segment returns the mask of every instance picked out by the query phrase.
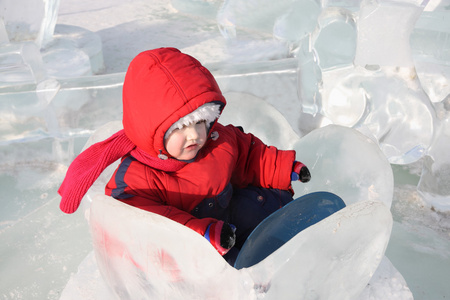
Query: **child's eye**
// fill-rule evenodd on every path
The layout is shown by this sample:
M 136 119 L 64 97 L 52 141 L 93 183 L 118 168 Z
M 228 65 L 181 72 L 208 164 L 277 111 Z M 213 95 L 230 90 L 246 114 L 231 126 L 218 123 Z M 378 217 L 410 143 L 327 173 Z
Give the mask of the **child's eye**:
M 204 120 L 200 120 L 202 121 L 199 121 L 195 124 L 199 124 L 206 123 L 206 121 Z

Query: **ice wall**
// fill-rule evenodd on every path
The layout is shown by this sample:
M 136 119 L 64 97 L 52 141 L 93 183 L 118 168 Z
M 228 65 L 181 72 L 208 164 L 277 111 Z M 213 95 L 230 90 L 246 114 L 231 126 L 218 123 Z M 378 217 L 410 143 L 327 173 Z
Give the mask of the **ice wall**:
M 74 77 L 98 74 L 104 69 L 101 42 L 98 36 L 84 29 L 71 26 L 56 25 L 60 0 L 27 0 L 21 1 L 21 5 L 17 5 L 17 1 L 5 0 L 0 3 L 0 86 L 3 90 L 12 89 L 16 91 L 22 89 L 26 90 L 32 85 L 36 85 L 48 77 Z
M 247 1 L 251 11 L 238 12 L 243 15 L 271 14 L 270 22 L 257 21 L 265 27 L 239 25 L 239 18 L 226 19 L 227 23 L 219 24 L 228 39 L 222 44 L 219 38 L 192 45 L 183 49 L 197 57 L 206 56 L 212 61 L 221 59 L 221 52 L 207 53 L 218 48 L 235 56 L 231 60 L 208 64 L 227 96 L 241 98 L 250 103 L 256 98 L 262 99 L 281 112 L 296 134 L 303 135 L 331 123 L 356 128 L 381 145 L 389 159 L 400 167 L 421 175 L 418 190 L 427 204 L 439 210 L 448 212 L 450 176 L 448 172 L 449 132 L 449 27 L 448 1 L 430 0 L 414 23 L 415 13 L 424 6 L 414 1 L 408 5 L 410 28 L 402 28 L 410 36 L 409 40 L 414 67 L 379 66 L 374 64 L 355 66 L 354 61 L 357 49 L 360 8 L 360 0 L 329 0 L 320 2 L 282 1 L 261 6 L 262 14 L 258 10 L 259 1 Z M 60 215 L 57 206 L 56 190 L 68 164 L 81 149 L 86 139 L 95 129 L 109 121 L 120 119 L 120 92 L 123 74 L 88 76 L 102 71 L 101 41 L 98 36 L 82 28 L 56 25 L 51 42 L 43 49 L 34 40 L 17 42 L 8 37 L 7 23 L 2 15 L 0 19 L 0 131 L 1 181 L 3 190 L 1 218 L 2 254 L 2 293 L 12 297 L 45 295 L 41 298 L 58 299 L 58 285 L 64 285 L 69 272 L 74 272 L 79 262 L 73 259 L 91 245 L 85 231 L 81 230 L 69 240 L 66 234 L 75 228 L 73 219 Z M 393 258 L 405 257 L 405 265 L 410 267 L 419 259 L 429 270 L 432 289 L 448 296 L 448 289 L 440 280 L 448 275 L 447 265 L 440 262 L 448 260 L 445 231 L 439 238 L 430 238 L 431 229 L 425 233 L 427 239 L 416 241 L 417 237 L 398 233 L 392 240 L 403 242 L 405 251 L 415 248 L 415 257 L 393 252 Z M 212 19 L 238 1 L 209 1 L 186 0 L 172 6 L 182 12 Z M 264 122 L 257 114 L 250 120 L 243 119 L 244 127 L 253 130 L 259 128 L 266 130 Z M 302 13 L 303 4 L 311 13 L 311 18 L 296 25 L 291 17 Z M 285 132 L 281 126 L 270 134 L 287 133 L 276 140 L 281 143 L 291 140 L 292 132 Z M 423 209 L 429 218 L 448 223 L 444 215 Z M 417 289 L 422 291 L 422 274 L 411 267 L 411 278 L 420 283 Z M 415 219 L 406 214 L 412 209 L 406 203 L 402 208 L 406 219 Z M 434 250 L 431 244 L 437 241 L 443 249 Z M 408 47 L 407 37 L 402 37 L 402 47 Z M 384 102 L 386 93 L 396 103 Z M 171 24 L 165 18 L 157 24 Z M 171 25 L 158 28 L 171 31 Z M 181 15 L 170 15 L 173 21 Z M 179 40 L 187 37 L 173 34 Z M 430 265 L 424 253 L 433 260 Z M 66 49 L 76 49 L 77 55 Z M 400 196 L 410 199 L 410 193 Z M 378 9 L 373 1 L 370 7 Z M 392 5 L 404 5 L 398 1 Z M 402 92 L 395 91 L 398 85 Z M 438 268 L 439 275 L 433 276 Z
M 449 144 L 445 143 L 448 105 L 444 104 L 449 94 L 449 72 L 450 60 L 448 43 L 450 27 L 449 12 L 444 1 L 368 1 L 321 1 L 307 0 L 274 2 L 268 1 L 246 1 L 226 0 L 217 14 L 217 20 L 223 36 L 231 40 L 236 40 L 252 31 L 273 35 L 274 39 L 284 42 L 290 51 L 290 56 L 298 60 L 298 93 L 302 114 L 298 116 L 314 125 L 307 127 L 303 121 L 297 129 L 304 134 L 313 129 L 330 123 L 355 128 L 377 141 L 384 154 L 392 164 L 408 165 L 423 161 L 424 171 L 419 189 L 427 205 L 446 210 L 441 202 L 449 202 L 446 182 L 450 181 L 449 175 L 444 171 L 446 158 L 444 153 L 449 151 Z M 435 113 L 439 105 L 440 117 Z
M 60 0 L 27 0 L 21 1 L 21 5 L 17 5 L 17 2 L 13 0 L 3 0 L 0 5 L 0 16 L 3 20 L 10 41 L 15 42 L 34 41 L 39 47 L 44 46 L 52 40 L 54 30 L 57 19 L 58 9 Z
M 368 296 L 374 293 L 371 278 L 374 272 L 383 274 L 383 279 L 375 278 L 373 282 L 377 287 L 378 294 L 402 292 L 402 300 L 411 299 L 402 277 L 385 258 L 382 269 L 377 269 L 389 240 L 392 223 L 392 217 L 389 209 L 392 192 L 389 188 L 392 170 L 376 144 L 353 129 L 337 126 L 328 126 L 312 132 L 301 142 L 305 159 L 313 153 L 317 154 L 315 164 L 311 164 L 311 170 L 317 177 L 315 181 L 325 183 L 321 188 L 340 193 L 347 202 L 348 207 L 297 235 L 270 256 L 254 266 L 237 270 L 229 266 L 208 243 L 205 239 L 183 226 L 167 219 L 123 204 L 104 195 L 104 186 L 116 167 L 108 167 L 88 192 L 81 205 L 89 221 L 92 233 L 96 262 L 103 279 L 94 270 L 87 273 L 83 266 L 71 280 L 61 299 L 74 299 L 90 291 L 84 298 L 93 299 L 93 295 L 99 295 L 97 299 L 106 299 L 111 296 L 99 291 L 112 292 L 120 299 L 152 298 L 161 299 L 207 298 L 222 299 L 280 299 L 297 299 L 300 294 L 308 297 L 366 299 L 357 296 L 364 290 Z M 249 105 L 257 108 L 253 113 L 264 119 L 267 126 L 276 130 L 265 136 L 268 143 L 277 142 L 279 129 L 289 128 L 282 116 L 261 99 L 248 99 Z M 225 119 L 237 121 L 246 119 L 243 125 L 253 130 L 258 129 L 258 124 L 253 124 L 240 113 L 239 98 L 230 96 L 227 109 L 230 113 Z M 320 138 L 329 139 L 332 135 L 336 140 L 345 140 L 344 145 L 355 145 L 351 151 L 329 151 L 316 153 L 316 145 L 322 145 Z M 115 121 L 104 125 L 91 136 L 85 148 L 122 128 L 121 121 Z M 330 169 L 330 161 L 341 161 L 349 171 L 336 176 Z M 361 159 L 370 158 L 370 163 L 362 167 L 364 173 L 354 172 L 362 160 L 354 159 L 359 149 Z M 389 286 L 389 281 L 399 278 L 401 288 Z M 99 283 L 93 287 L 86 280 L 94 280 Z M 340 190 L 334 189 L 344 183 L 349 184 Z M 299 281 L 309 283 L 305 285 L 297 285 Z M 349 186 L 351 191 L 344 192 Z M 371 183 L 369 189 L 365 183 Z
M 421 14 L 427 1 L 420 3 L 423 1 L 378 1 L 362 0 L 358 16 L 358 34 L 357 49 L 354 64 L 362 66 L 370 65 L 385 66 L 408 67 L 413 67 L 409 38 L 415 23 Z
M 450 137 L 450 97 L 448 97 L 440 103 L 436 104 L 438 115 L 439 124 L 437 128 L 436 137 L 428 150 L 426 155 L 423 160 L 423 168 L 418 188 L 420 195 L 430 203 L 435 210 L 442 211 L 450 211 L 450 157 L 449 153 Z

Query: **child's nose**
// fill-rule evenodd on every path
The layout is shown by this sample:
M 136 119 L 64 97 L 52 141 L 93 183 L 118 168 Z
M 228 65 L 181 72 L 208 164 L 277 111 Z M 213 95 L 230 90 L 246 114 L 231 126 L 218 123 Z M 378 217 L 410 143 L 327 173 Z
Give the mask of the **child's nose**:
M 199 134 L 195 125 L 196 124 L 190 124 L 190 125 L 186 127 L 186 135 L 188 140 L 193 140 L 198 138 Z

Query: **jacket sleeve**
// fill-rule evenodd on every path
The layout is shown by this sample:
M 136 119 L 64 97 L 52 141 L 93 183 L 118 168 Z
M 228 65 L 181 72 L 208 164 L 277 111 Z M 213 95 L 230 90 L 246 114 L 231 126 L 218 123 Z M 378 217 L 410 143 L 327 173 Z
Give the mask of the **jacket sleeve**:
M 133 162 L 133 160 L 125 158 L 113 175 L 105 187 L 105 194 L 114 198 L 122 202 L 147 211 L 161 215 L 186 226 L 192 229 L 202 235 L 204 235 L 207 229 L 208 225 L 218 220 L 211 218 L 207 218 L 199 219 L 187 212 L 170 205 L 161 200 L 158 195 L 146 192 L 144 187 L 148 186 L 148 182 L 146 180 L 144 167 L 140 164 L 135 165 L 138 169 L 134 169 L 133 172 L 127 173 L 128 169 Z M 127 180 L 125 176 L 130 176 L 134 179 Z M 128 183 L 133 183 L 133 187 L 129 187 Z M 159 189 L 154 189 L 160 191 Z
M 199 219 L 193 216 L 189 213 L 176 208 L 172 206 L 162 204 L 148 199 L 140 196 L 134 196 L 125 200 L 118 199 L 118 200 L 135 207 L 154 213 L 161 215 L 188 227 L 195 231 L 203 236 L 207 229 L 208 225 L 214 222 L 217 222 L 217 220 L 212 218 L 205 218 Z
M 250 185 L 287 190 L 291 190 L 291 175 L 293 163 L 295 159 L 295 150 L 280 150 L 275 147 L 266 145 L 258 138 L 252 134 L 243 132 L 239 129 L 231 125 L 228 125 L 229 129 L 235 134 L 239 157 L 237 161 L 235 171 L 233 172 L 232 183 L 238 186 L 245 186 Z

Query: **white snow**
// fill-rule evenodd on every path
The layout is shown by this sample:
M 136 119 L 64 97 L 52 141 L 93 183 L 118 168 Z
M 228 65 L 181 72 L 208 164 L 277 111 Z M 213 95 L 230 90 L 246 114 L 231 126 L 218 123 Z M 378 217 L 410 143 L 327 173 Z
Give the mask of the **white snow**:
M 236 123 L 276 146 L 296 149 L 314 171 L 311 183 L 295 187 L 298 195 L 321 189 L 333 191 L 351 203 L 358 202 L 359 197 L 386 203 L 391 209 L 394 220 L 390 243 L 378 269 L 358 299 L 443 299 L 450 297 L 450 234 L 449 112 L 450 50 L 450 3 L 446 0 L 413 1 L 305 0 L 266 1 L 202 0 L 145 1 L 27 0 L 19 5 L 13 1 L 2 1 L 0 15 L 0 184 L 2 189 L 0 217 L 0 296 L 4 299 L 111 299 L 111 292 L 102 280 L 92 253 L 93 247 L 83 208 L 71 216 L 60 213 L 56 191 L 70 162 L 95 130 L 109 122 L 121 119 L 121 85 L 128 63 L 141 51 L 157 47 L 172 46 L 196 57 L 212 71 L 230 102 L 221 120 Z M 75 284 L 86 284 L 85 290 Z

